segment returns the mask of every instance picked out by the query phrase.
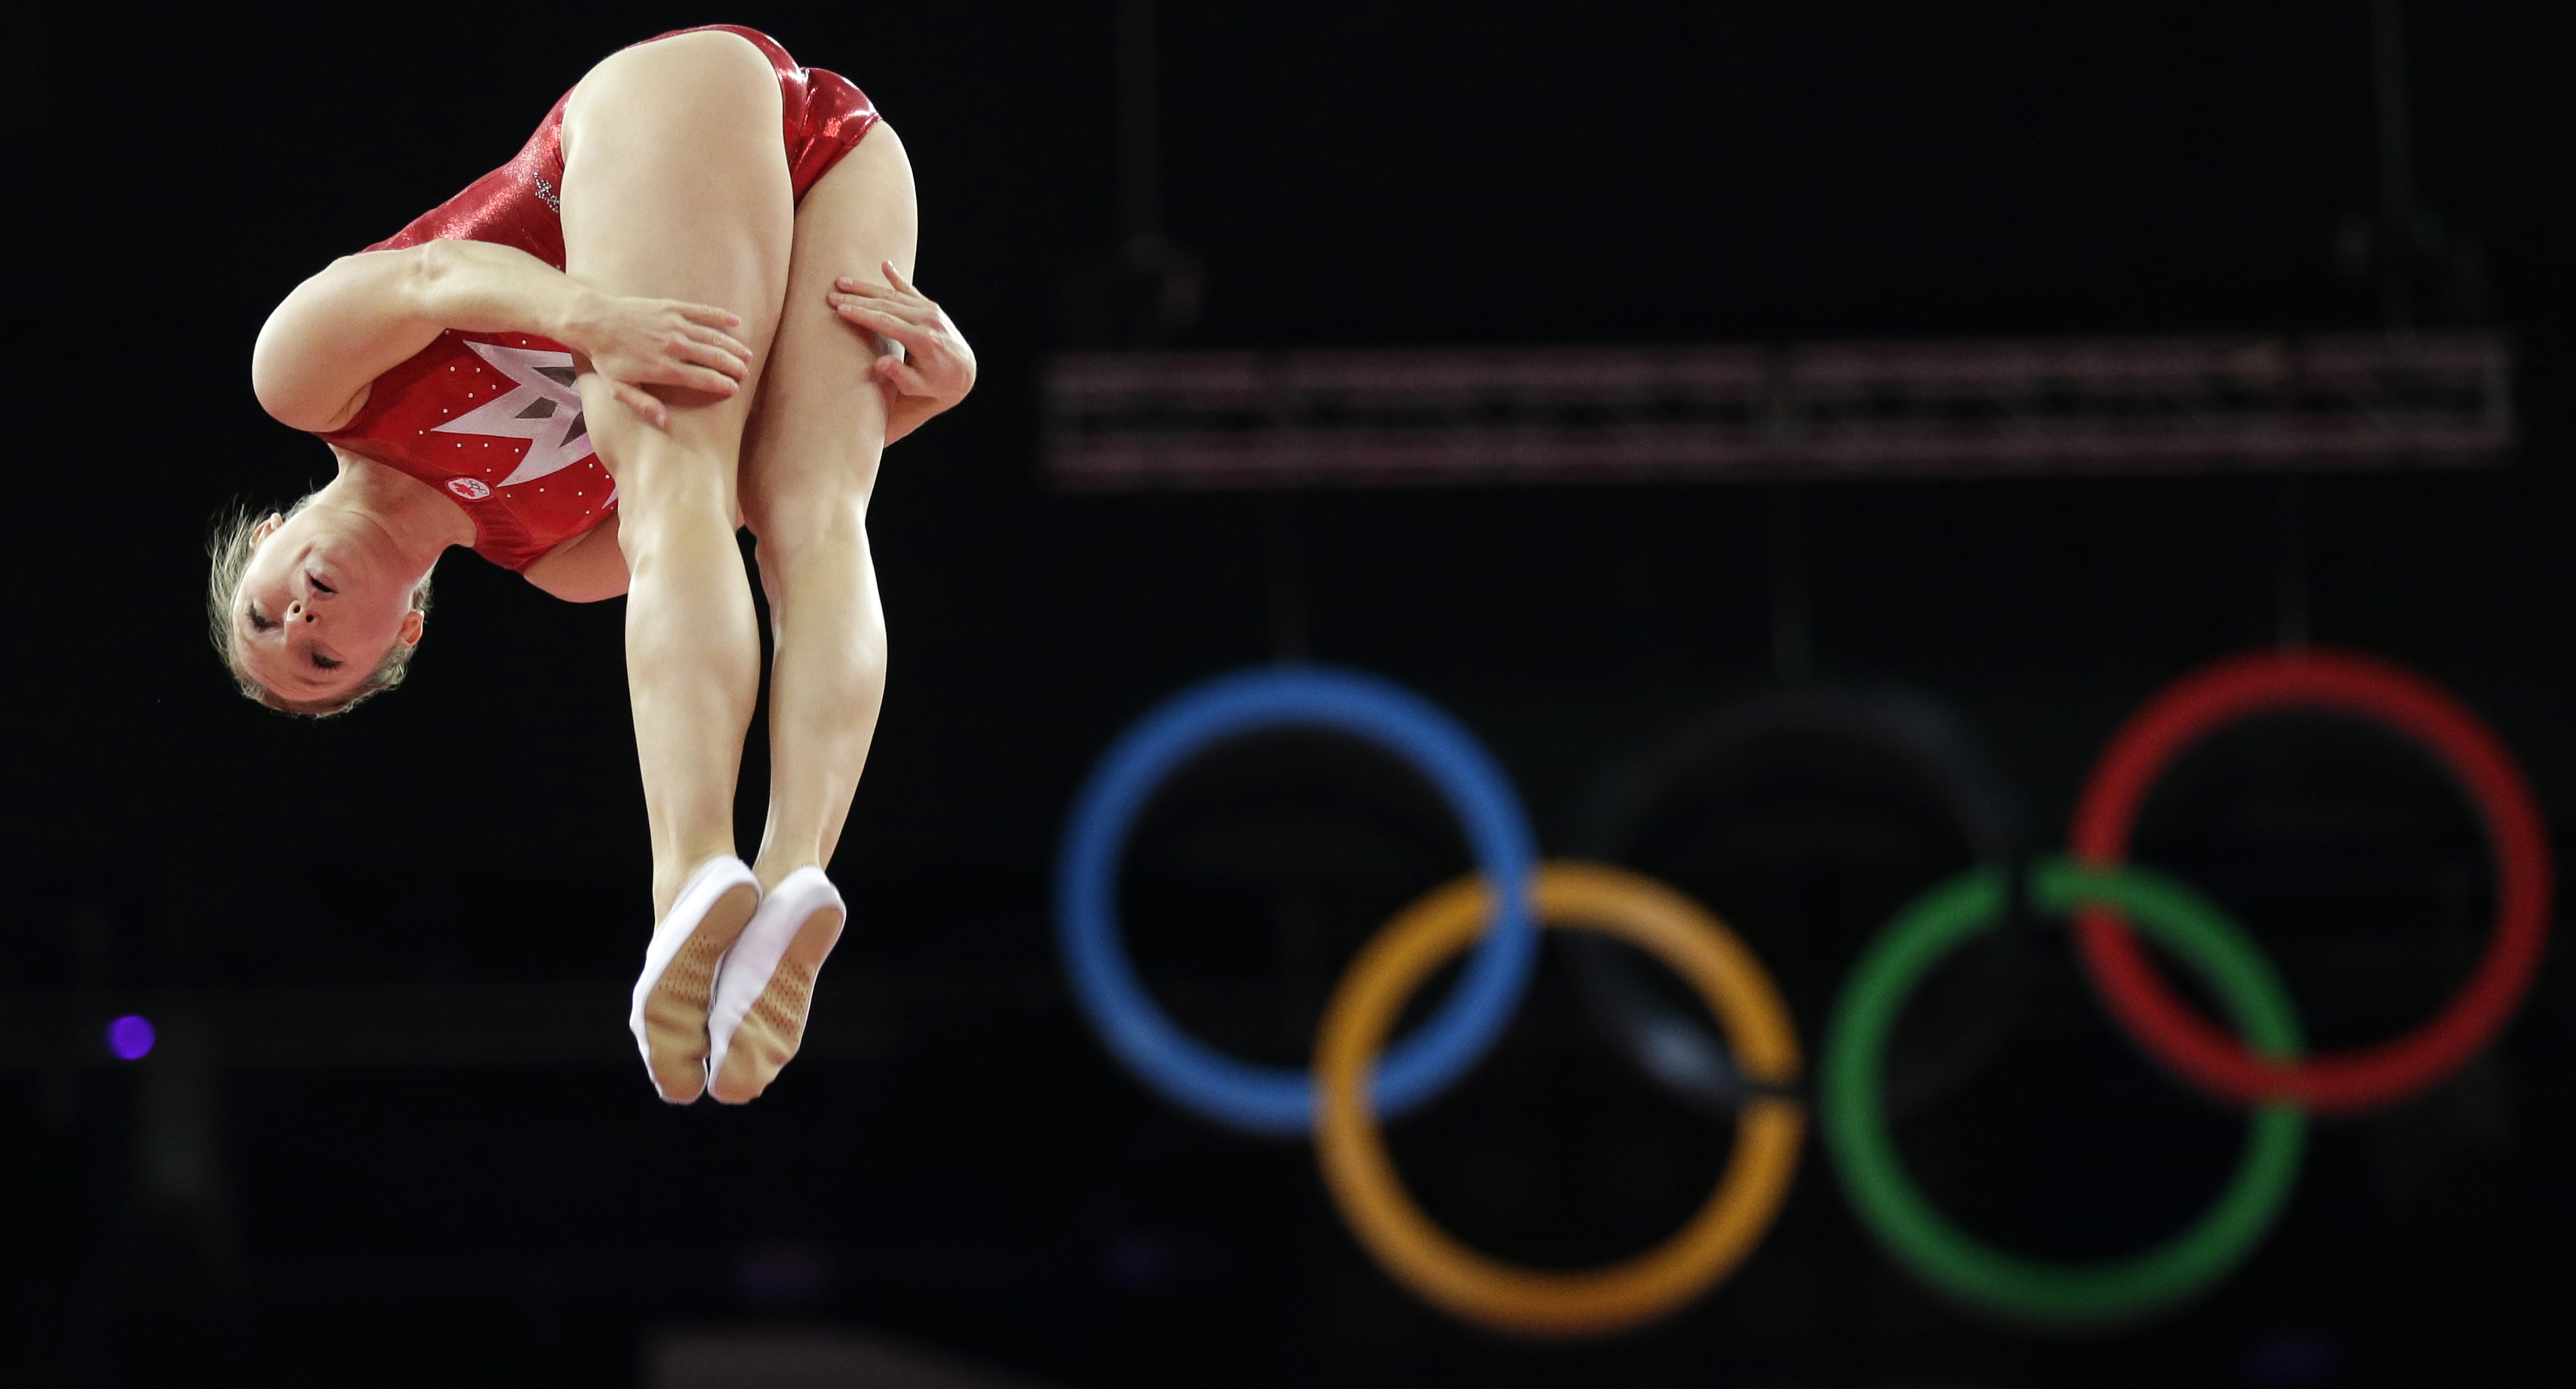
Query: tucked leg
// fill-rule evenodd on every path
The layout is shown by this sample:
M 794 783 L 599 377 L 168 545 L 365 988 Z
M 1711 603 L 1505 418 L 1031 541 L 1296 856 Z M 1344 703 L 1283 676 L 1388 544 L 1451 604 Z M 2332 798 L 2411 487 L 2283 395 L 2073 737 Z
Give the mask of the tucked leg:
M 757 360 L 752 379 L 730 398 L 659 388 L 671 414 L 664 430 L 613 399 L 605 381 L 586 370 L 579 380 L 590 429 L 619 488 L 620 540 L 632 578 L 625 621 L 630 697 L 654 855 L 654 902 L 658 920 L 694 868 L 732 850 L 732 802 L 758 678 L 758 640 L 748 586 L 733 536 L 741 438 L 763 372 Z M 616 54 L 585 76 L 566 111 L 563 215 L 569 275 L 604 291 L 716 304 L 741 315 L 737 336 L 762 357 L 769 353 L 787 277 L 794 217 L 775 74 L 757 49 L 736 35 L 704 32 L 667 39 Z
M 887 259 L 908 271 L 915 237 L 912 186 L 901 143 L 880 126 L 808 193 L 797 215 L 790 281 L 768 374 L 747 435 L 742 481 L 745 519 L 757 535 L 759 569 L 771 603 L 775 652 L 771 673 L 772 790 L 768 821 L 756 870 L 769 895 L 721 974 L 710 1016 L 710 1092 L 721 1102 L 742 1103 L 758 1096 L 799 1049 L 817 974 L 842 929 L 845 908 L 819 867 L 832 856 L 871 743 L 883 693 L 885 632 L 864 524 L 886 430 L 884 396 L 868 374 L 878 343 L 834 314 L 825 298 L 839 275 L 868 274 Z
M 882 284 L 878 266 L 889 259 L 909 275 L 917 236 L 913 183 L 903 147 L 893 130 L 880 125 L 809 192 L 797 213 L 789 283 L 766 380 L 748 433 L 742 479 L 745 520 L 757 535 L 759 572 L 771 604 L 775 654 L 771 674 L 771 805 L 756 872 L 770 886 L 801 867 L 827 863 L 837 843 L 872 740 L 884 686 L 887 638 L 866 533 L 866 514 L 883 444 L 886 408 L 881 389 L 867 376 L 879 343 L 832 312 L 825 298 L 837 277 L 854 274 Z

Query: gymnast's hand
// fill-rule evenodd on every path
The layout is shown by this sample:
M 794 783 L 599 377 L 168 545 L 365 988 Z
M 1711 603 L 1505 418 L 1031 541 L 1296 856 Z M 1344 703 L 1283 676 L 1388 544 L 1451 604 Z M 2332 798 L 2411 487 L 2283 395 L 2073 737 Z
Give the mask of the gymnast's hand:
M 871 367 L 871 376 L 893 397 L 905 397 L 922 403 L 924 415 L 942 412 L 967 396 L 976 378 L 976 361 L 972 348 L 938 304 L 924 296 L 888 261 L 881 266 L 889 285 L 880 286 L 852 277 L 841 277 L 827 299 L 844 320 L 899 344 L 902 352 L 883 355 Z
M 563 340 L 589 359 L 589 368 L 608 380 L 616 397 L 658 428 L 668 429 L 668 405 L 645 387 L 651 385 L 679 387 L 721 398 L 733 395 L 750 372 L 751 350 L 725 330 L 740 327 L 740 317 L 722 308 L 679 301 L 598 293 L 587 296 Z

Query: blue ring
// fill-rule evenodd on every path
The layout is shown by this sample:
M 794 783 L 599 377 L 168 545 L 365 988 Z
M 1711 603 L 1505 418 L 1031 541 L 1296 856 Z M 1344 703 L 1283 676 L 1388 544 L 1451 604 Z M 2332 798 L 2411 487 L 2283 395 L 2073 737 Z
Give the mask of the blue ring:
M 1472 953 L 1455 988 L 1430 1019 L 1382 1056 L 1371 1089 L 1378 1112 L 1393 1115 L 1424 1102 L 1473 1066 L 1503 1032 L 1528 985 L 1538 947 L 1526 896 L 1536 853 L 1526 817 L 1507 779 L 1471 735 L 1428 701 L 1378 677 L 1349 671 L 1303 667 L 1257 669 L 1218 676 L 1184 690 L 1144 715 L 1109 748 L 1076 800 L 1056 866 L 1058 936 L 1077 1002 L 1110 1051 L 1164 1097 L 1220 1124 L 1259 1134 L 1311 1133 L 1315 1106 L 1312 1072 L 1236 1061 L 1187 1035 L 1151 1000 L 1121 942 L 1115 903 L 1117 870 L 1132 823 L 1158 784 L 1179 764 L 1211 744 L 1248 732 L 1283 726 L 1325 727 L 1361 736 L 1397 754 L 1426 776 L 1458 816 L 1484 882 L 1499 889 L 1500 910 Z

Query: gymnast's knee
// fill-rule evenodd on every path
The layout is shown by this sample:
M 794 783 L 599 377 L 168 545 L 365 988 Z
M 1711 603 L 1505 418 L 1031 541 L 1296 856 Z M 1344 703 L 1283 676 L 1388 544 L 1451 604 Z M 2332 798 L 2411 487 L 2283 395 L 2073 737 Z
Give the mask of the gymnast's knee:
M 631 566 L 643 564 L 674 546 L 721 546 L 730 551 L 736 522 L 736 501 L 731 484 L 712 467 L 694 468 L 622 469 L 618 478 L 619 540 Z
M 743 502 L 743 520 L 756 537 L 759 557 L 765 566 L 794 563 L 805 556 L 845 551 L 865 545 L 866 492 L 857 482 L 832 478 L 782 491 L 747 487 Z

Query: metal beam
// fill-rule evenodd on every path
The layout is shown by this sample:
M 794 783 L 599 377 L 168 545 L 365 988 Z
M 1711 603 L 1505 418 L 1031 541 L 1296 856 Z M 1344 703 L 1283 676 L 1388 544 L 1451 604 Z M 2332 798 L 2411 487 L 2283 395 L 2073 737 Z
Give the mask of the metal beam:
M 1046 460 L 1055 483 L 1070 490 L 1269 488 L 2220 472 L 2486 467 L 2508 461 L 2514 442 L 2510 345 L 2498 333 L 2460 332 L 2410 336 L 2090 339 L 1879 344 L 1247 353 L 1104 353 L 1059 357 L 1046 375 Z

